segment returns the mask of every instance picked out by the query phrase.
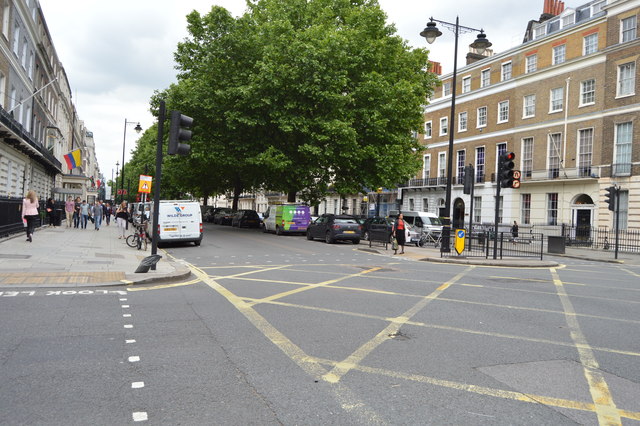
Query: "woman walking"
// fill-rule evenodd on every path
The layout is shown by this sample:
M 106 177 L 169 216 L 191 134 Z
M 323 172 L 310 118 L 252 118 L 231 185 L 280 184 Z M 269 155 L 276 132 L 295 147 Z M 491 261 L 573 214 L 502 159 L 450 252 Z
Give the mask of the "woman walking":
M 35 191 L 31 190 L 27 192 L 26 196 L 23 200 L 22 209 L 22 217 L 23 221 L 26 221 L 27 227 L 26 226 L 27 240 L 28 242 L 32 242 L 32 237 L 34 230 L 36 221 L 38 217 L 38 200 Z
M 48 226 L 50 227 L 54 226 L 54 212 L 55 206 L 53 198 L 51 198 L 51 197 L 47 199 L 46 204 L 46 208 L 47 216 L 49 224 Z
M 115 217 L 116 217 L 117 224 L 119 231 L 119 239 L 125 238 L 125 232 L 127 225 L 128 215 L 127 202 L 123 201 L 117 209 Z
M 405 224 L 402 212 L 398 216 L 396 221 L 393 226 L 393 235 L 396 239 L 399 247 L 402 249 L 400 254 L 404 254 L 404 248 L 406 241 L 406 237 Z M 397 254 L 397 248 L 394 253 Z

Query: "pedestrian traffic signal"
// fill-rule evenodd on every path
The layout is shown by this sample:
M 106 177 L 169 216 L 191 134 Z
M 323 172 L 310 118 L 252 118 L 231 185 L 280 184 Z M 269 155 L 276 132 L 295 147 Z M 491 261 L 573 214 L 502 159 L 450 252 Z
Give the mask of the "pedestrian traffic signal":
M 471 194 L 472 192 L 473 187 L 474 183 L 474 177 L 475 173 L 473 165 L 469 165 L 464 167 L 463 188 L 463 193 L 466 194 Z
M 501 155 L 499 159 L 498 176 L 498 182 L 502 188 L 512 188 L 514 183 L 514 170 L 515 164 L 513 160 L 515 159 L 515 155 L 512 151 Z
M 190 140 L 192 136 L 191 128 L 193 124 L 193 120 L 192 118 L 182 114 L 178 111 L 171 111 L 171 119 L 169 135 L 168 155 L 188 155 L 190 152 L 190 145 L 181 142 Z
M 615 207 L 617 194 L 617 190 L 615 186 L 611 186 L 605 189 L 605 201 L 608 205 L 608 210 L 613 211 L 615 211 Z

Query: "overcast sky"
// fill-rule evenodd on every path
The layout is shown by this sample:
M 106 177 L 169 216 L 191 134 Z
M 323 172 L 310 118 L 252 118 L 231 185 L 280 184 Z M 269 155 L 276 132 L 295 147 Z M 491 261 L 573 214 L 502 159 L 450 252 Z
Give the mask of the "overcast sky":
M 55 47 L 68 76 L 78 114 L 89 130 L 93 131 L 99 166 L 106 179 L 110 179 L 116 162 L 121 162 L 125 121 L 139 122 L 145 130 L 155 121 L 149 112 L 149 100 L 154 90 L 167 88 L 175 79 L 173 56 L 177 43 L 187 37 L 185 16 L 194 9 L 204 14 L 215 4 L 225 7 L 236 17 L 245 11 L 245 0 L 113 0 L 107 1 L 85 0 L 39 0 Z M 512 48 L 521 43 L 528 21 L 539 17 L 542 11 L 544 0 L 494 0 L 489 3 L 475 0 L 436 1 L 432 0 L 378 0 L 391 23 L 395 24 L 399 35 L 415 47 L 426 47 L 426 41 L 418 35 L 431 17 L 453 23 L 458 15 L 462 26 L 484 29 L 496 53 Z M 430 59 L 441 63 L 445 73 L 452 71 L 454 33 L 440 28 L 444 35 L 430 46 Z M 468 47 L 477 34 L 471 33 L 460 36 L 459 53 L 459 64 L 463 64 Z M 127 161 L 138 137 L 132 125 L 127 126 L 126 155 Z M 575 4 L 565 0 L 567 8 L 583 5 L 585 0 Z

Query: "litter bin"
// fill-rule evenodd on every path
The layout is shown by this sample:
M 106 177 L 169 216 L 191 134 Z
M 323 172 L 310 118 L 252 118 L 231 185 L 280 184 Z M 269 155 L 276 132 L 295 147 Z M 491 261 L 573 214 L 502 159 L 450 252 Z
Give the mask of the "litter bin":
M 55 208 L 57 209 L 54 209 L 53 221 L 53 225 L 56 226 L 61 226 L 63 214 L 63 210 L 61 209 Z
M 565 238 L 562 236 L 548 236 L 548 243 L 547 247 L 548 253 L 565 254 Z

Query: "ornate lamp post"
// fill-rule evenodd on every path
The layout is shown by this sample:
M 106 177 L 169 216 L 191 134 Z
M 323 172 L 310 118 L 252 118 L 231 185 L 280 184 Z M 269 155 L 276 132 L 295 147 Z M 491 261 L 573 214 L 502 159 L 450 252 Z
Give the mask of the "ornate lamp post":
M 486 49 L 492 45 L 488 40 L 482 29 L 479 30 L 469 27 L 460 26 L 458 17 L 457 16 L 455 24 L 430 18 L 430 21 L 420 35 L 426 38 L 429 44 L 433 43 L 437 37 L 441 36 L 442 32 L 437 29 L 436 22 L 453 32 L 455 37 L 454 54 L 454 62 L 452 80 L 452 89 L 450 117 L 448 126 L 449 130 L 449 139 L 447 163 L 447 177 L 445 203 L 445 213 L 443 224 L 441 252 L 450 252 L 451 216 L 451 194 L 453 178 L 452 176 L 454 145 L 455 112 L 457 70 L 458 40 L 460 33 L 479 32 L 477 39 L 470 46 L 475 49 L 477 53 L 481 55 Z

